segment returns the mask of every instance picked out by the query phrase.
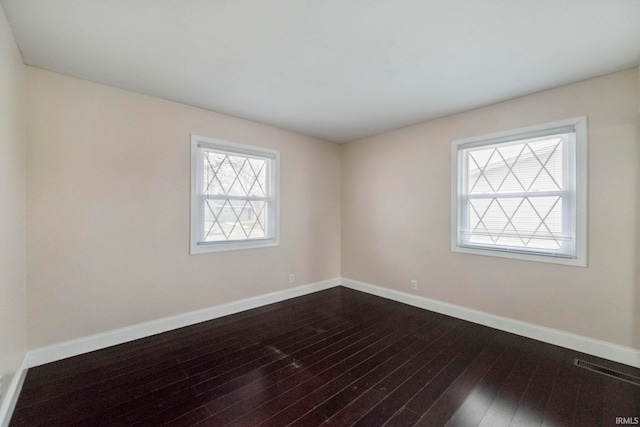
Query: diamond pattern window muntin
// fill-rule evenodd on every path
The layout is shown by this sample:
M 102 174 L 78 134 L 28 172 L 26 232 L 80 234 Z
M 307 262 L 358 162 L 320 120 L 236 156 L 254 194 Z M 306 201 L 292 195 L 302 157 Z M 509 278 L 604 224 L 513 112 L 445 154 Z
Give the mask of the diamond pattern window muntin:
M 562 191 L 564 185 L 563 180 L 564 170 L 563 166 L 564 148 L 571 135 L 567 133 L 526 139 L 513 142 L 498 144 L 493 144 L 465 150 L 467 170 L 467 191 L 469 195 L 480 194 L 503 194 L 523 192 Z
M 269 179 L 270 159 L 258 156 L 217 149 L 207 148 L 202 150 L 202 156 L 204 211 L 204 222 L 202 242 L 211 242 L 237 241 L 268 238 L 268 206 L 271 201 Z
M 263 239 L 267 237 L 267 230 L 266 226 L 267 220 L 267 203 L 264 201 L 236 200 L 222 199 L 206 199 L 205 204 L 204 236 L 203 241 L 210 242 L 234 240 Z
M 191 253 L 199 253 L 278 245 L 277 221 L 278 204 L 277 195 L 277 176 L 279 155 L 278 151 L 192 136 L 192 224 Z
M 208 149 L 203 151 L 204 193 L 211 196 L 268 197 L 268 175 L 269 163 L 268 159 L 246 156 Z
M 459 148 L 458 203 L 458 245 L 463 247 L 480 248 L 502 251 L 549 255 L 557 257 L 574 257 L 576 252 L 575 145 L 575 132 L 564 130 L 531 137 L 511 137 L 497 141 L 480 141 Z

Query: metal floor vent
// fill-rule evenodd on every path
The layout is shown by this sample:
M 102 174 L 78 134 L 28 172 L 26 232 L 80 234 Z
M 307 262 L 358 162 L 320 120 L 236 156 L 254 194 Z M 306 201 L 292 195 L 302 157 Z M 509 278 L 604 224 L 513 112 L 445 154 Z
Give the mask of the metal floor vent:
M 574 359 L 574 365 L 595 372 L 611 377 L 633 384 L 640 387 L 640 378 L 629 374 L 624 373 L 614 370 L 598 365 L 579 359 Z

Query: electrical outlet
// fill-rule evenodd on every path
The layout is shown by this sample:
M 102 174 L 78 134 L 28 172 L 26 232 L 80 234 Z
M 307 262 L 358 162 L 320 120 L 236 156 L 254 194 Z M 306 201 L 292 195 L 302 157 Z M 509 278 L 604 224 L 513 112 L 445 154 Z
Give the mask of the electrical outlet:
M 292 284 L 295 282 L 295 276 L 292 272 L 289 276 L 289 283 Z
M 413 279 L 415 280 L 411 280 L 410 285 L 412 290 L 417 290 L 418 288 L 417 280 Z

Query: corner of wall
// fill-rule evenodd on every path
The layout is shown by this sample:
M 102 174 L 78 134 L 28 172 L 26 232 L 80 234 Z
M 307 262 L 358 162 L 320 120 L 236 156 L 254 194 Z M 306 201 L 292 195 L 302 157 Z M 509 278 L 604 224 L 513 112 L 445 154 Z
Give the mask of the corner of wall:
M 26 308 L 26 126 L 25 65 L 2 6 L 0 4 L 0 95 L 0 176 L 0 296 L 0 335 L 2 339 L 2 347 L 0 351 L 0 373 L 3 377 L 0 404 L 0 426 L 7 425 L 18 396 L 25 372 L 24 365 L 27 343 Z

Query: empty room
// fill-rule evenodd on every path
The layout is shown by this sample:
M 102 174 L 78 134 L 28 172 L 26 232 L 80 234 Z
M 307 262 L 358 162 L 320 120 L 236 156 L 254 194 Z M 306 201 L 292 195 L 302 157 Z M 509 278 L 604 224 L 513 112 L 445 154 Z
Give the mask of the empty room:
M 640 0 L 271 0 L 0 0 L 0 427 L 61 426 L 599 426 L 640 425 Z

